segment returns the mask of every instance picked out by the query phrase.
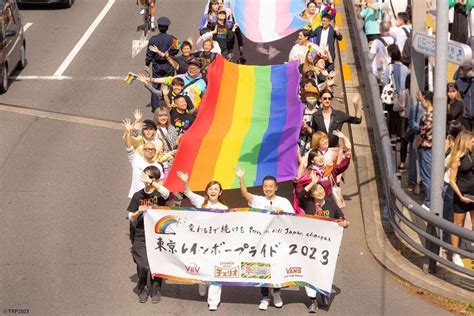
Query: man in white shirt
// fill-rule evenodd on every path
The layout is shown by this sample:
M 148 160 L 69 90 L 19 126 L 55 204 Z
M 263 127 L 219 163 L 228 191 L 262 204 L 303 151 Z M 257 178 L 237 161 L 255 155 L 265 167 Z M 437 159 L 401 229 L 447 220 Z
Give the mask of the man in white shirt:
M 146 142 L 143 146 L 143 157 L 138 154 L 134 149 L 132 145 L 131 133 L 133 129 L 133 125 L 128 118 L 123 121 L 123 124 L 126 130 L 125 137 L 124 139 L 129 161 L 132 167 L 132 180 L 130 188 L 128 197 L 132 198 L 135 192 L 139 191 L 145 187 L 145 186 L 141 180 L 141 176 L 145 168 L 149 166 L 156 166 L 159 170 L 162 177 L 163 177 L 163 169 L 161 164 L 153 160 L 156 153 L 156 148 L 154 142 Z
M 396 21 L 397 25 L 393 27 L 391 27 L 390 31 L 390 35 L 391 35 L 396 39 L 396 43 L 401 52 L 403 52 L 403 50 L 405 43 L 409 36 L 411 31 L 411 25 L 407 24 L 409 23 L 409 17 L 407 13 L 405 12 L 399 12 L 397 15 L 397 19 Z
M 276 178 L 272 176 L 267 176 L 263 178 L 262 185 L 264 196 L 260 196 L 249 193 L 244 181 L 244 170 L 237 166 L 234 170 L 237 177 L 239 178 L 241 193 L 248 203 L 249 207 L 268 210 L 278 212 L 294 213 L 293 207 L 289 200 L 285 198 L 276 195 L 278 188 L 278 186 Z M 259 305 L 259 310 L 266 310 L 270 302 L 269 293 L 269 288 L 265 287 L 261 287 L 261 292 L 263 297 Z M 281 298 L 280 288 L 273 288 L 273 302 L 275 307 L 280 308 L 283 306 L 283 302 Z
M 381 37 L 375 39 L 372 42 L 369 53 L 369 59 L 372 60 L 372 72 L 377 78 L 381 79 L 384 73 L 385 68 L 391 61 L 389 54 L 388 56 L 387 46 L 395 43 L 395 38 L 390 35 L 390 22 L 385 21 L 385 22 L 380 23 L 380 33 Z

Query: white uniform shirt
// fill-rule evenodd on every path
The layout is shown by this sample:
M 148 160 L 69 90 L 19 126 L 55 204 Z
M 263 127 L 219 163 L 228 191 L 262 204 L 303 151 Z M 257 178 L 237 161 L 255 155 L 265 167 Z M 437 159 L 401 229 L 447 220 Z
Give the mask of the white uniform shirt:
M 249 206 L 253 208 L 263 209 L 272 211 L 280 211 L 288 213 L 295 213 L 292 205 L 288 199 L 279 196 L 275 196 L 273 200 L 269 200 L 264 196 L 253 195 L 252 203 L 249 203 Z

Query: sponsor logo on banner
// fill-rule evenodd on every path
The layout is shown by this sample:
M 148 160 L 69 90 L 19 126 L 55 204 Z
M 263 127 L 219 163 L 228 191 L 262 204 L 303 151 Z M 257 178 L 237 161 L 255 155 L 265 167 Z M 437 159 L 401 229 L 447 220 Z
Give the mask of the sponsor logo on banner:
M 286 267 L 286 272 L 288 275 L 293 274 L 301 274 L 302 268 L 300 267 L 288 267 L 287 269 Z
M 270 279 L 271 277 L 271 264 L 269 263 L 257 262 L 242 262 L 241 265 L 241 277 L 244 278 Z
M 286 275 L 284 275 L 284 278 L 295 277 L 302 277 L 302 267 L 299 267 L 295 266 L 293 267 L 288 267 L 285 269 L 286 273 Z
M 200 267 L 196 265 L 198 264 L 192 263 L 189 265 L 185 265 L 186 272 L 189 274 L 194 275 L 199 275 Z
M 240 277 L 239 272 L 239 266 L 229 267 L 227 267 L 215 266 L 214 272 L 214 276 L 220 278 L 238 278 Z

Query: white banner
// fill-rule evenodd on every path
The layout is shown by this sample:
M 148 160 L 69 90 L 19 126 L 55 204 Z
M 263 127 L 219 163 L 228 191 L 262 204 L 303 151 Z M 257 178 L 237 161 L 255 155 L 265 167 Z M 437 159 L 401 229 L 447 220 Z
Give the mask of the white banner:
M 228 285 L 281 287 L 297 285 L 302 286 L 306 285 L 326 293 L 330 293 L 343 232 L 343 228 L 334 222 L 318 219 L 312 216 L 296 216 L 292 214 L 277 215 L 263 210 L 249 209 L 235 209 L 227 211 L 214 211 L 189 208 L 148 209 L 145 213 L 145 229 L 148 260 L 152 274 L 163 278 L 186 282 L 201 282 Z

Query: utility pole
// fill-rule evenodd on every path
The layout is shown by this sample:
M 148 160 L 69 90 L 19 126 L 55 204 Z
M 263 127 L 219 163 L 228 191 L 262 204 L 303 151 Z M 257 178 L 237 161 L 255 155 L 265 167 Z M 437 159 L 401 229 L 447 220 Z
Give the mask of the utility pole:
M 425 56 L 422 54 L 415 51 L 412 44 L 411 55 L 411 63 L 410 67 L 411 75 L 410 89 L 412 101 L 412 104 L 416 104 L 416 91 L 423 91 L 425 86 Z M 412 26 L 411 39 L 413 42 L 413 34 L 416 32 L 425 32 L 426 24 L 425 22 L 426 8 L 425 0 L 411 0 L 412 20 Z
M 444 166 L 445 151 L 444 149 L 446 130 L 447 99 L 446 90 L 447 81 L 448 49 L 448 15 L 440 12 L 448 12 L 448 1 L 442 0 L 437 0 L 437 12 L 439 12 L 436 17 L 436 48 L 434 82 L 434 94 L 433 105 L 434 109 L 433 118 L 432 164 L 431 199 L 431 211 L 436 214 L 442 214 L 443 205 L 442 192 L 443 188 Z

